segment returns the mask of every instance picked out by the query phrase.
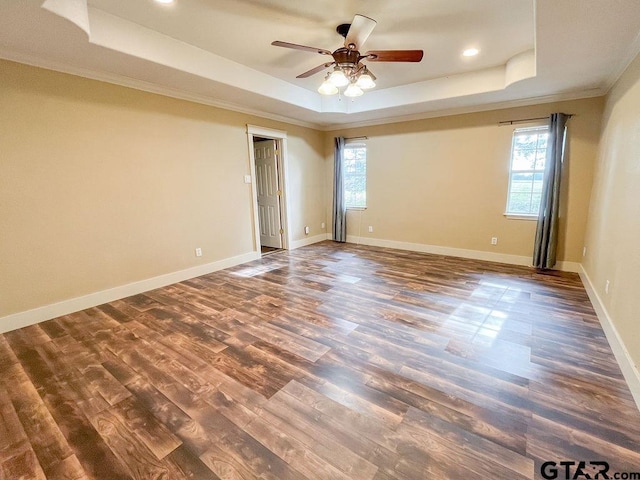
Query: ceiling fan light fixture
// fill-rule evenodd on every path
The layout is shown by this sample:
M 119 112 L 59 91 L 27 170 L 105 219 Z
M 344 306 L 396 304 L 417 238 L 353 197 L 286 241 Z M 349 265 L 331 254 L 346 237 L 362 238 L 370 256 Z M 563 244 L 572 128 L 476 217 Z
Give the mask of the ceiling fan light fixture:
M 329 80 L 333 85 L 337 87 L 341 87 L 345 86 L 349 84 L 349 80 L 343 71 L 339 69 L 335 69 L 329 76 Z
M 363 95 L 363 90 L 355 84 L 352 83 L 345 89 L 344 94 L 345 96 L 350 97 L 357 97 Z
M 364 90 L 370 89 L 375 87 L 375 83 L 373 79 L 369 73 L 365 71 L 365 72 L 360 75 L 355 85 L 361 89 Z
M 323 95 L 333 95 L 338 93 L 339 91 L 338 87 L 337 87 L 330 81 L 329 80 L 328 75 L 327 77 L 318 89 L 318 92 Z
M 339 48 L 332 52 L 325 49 L 281 41 L 273 41 L 270 45 L 330 56 L 334 59 L 330 62 L 326 62 L 299 75 L 295 78 L 307 78 L 320 72 L 333 67 L 317 90 L 321 95 L 331 95 L 343 93 L 346 97 L 357 97 L 363 95 L 364 91 L 375 87 L 376 76 L 369 72 L 366 64 L 361 64 L 362 59 L 372 62 L 420 62 L 423 58 L 424 50 L 376 50 L 360 53 L 363 45 L 373 30 L 377 22 L 370 18 L 362 15 L 356 14 L 352 23 L 339 25 L 336 30 L 344 39 L 344 46 Z

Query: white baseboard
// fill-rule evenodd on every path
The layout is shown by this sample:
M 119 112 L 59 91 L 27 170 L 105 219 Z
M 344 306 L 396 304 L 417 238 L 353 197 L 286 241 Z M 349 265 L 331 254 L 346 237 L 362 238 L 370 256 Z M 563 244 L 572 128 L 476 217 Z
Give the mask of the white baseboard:
M 562 271 L 576 273 L 580 273 L 582 268 L 581 264 L 577 262 L 559 261 L 554 268 Z
M 588 295 L 612 350 L 637 406 L 640 411 L 640 372 L 632 359 L 611 318 L 585 269 L 581 266 L 579 273 Z
M 332 235 L 326 236 L 329 234 L 320 234 L 312 237 L 308 237 L 301 240 L 296 240 L 291 242 L 290 248 L 291 250 L 295 249 L 316 243 L 330 239 Z
M 31 325 L 92 307 L 151 290 L 241 264 L 261 258 L 258 251 L 245 254 L 190 268 L 166 274 L 97 292 L 22 312 L 0 317 L 0 333 L 6 332 Z
M 347 238 L 347 242 L 365 245 L 398 249 L 432 254 L 458 257 L 524 266 L 531 266 L 532 258 L 528 256 L 523 256 L 482 251 L 432 245 L 406 242 L 366 237 L 349 236 Z M 580 271 L 580 264 L 573 262 L 558 262 L 555 267 L 560 270 L 576 273 Z

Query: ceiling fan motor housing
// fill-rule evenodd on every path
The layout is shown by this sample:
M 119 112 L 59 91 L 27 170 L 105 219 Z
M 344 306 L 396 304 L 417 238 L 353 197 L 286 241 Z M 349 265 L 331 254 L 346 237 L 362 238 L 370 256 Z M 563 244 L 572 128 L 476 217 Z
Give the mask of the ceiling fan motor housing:
M 337 65 L 341 67 L 351 67 L 356 66 L 360 59 L 360 53 L 356 50 L 349 49 L 344 47 L 336 50 L 332 55 Z

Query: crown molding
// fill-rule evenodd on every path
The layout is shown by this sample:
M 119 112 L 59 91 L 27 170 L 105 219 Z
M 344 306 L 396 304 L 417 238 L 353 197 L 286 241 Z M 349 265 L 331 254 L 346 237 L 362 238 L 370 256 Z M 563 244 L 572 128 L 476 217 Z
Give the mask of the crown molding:
M 384 119 L 373 120 L 340 124 L 334 124 L 322 127 L 321 130 L 327 132 L 364 127 L 368 127 L 427 119 L 490 111 L 497 110 L 565 101 L 598 97 L 606 95 L 606 91 L 602 88 L 595 88 L 586 90 L 515 100 L 447 109 L 430 111 L 412 114 L 391 117 Z
M 20 53 L 3 50 L 0 50 L 0 59 L 8 60 L 27 65 L 85 78 L 143 91 L 149 93 L 156 94 L 235 112 L 317 130 L 321 130 L 321 125 L 316 123 L 308 122 L 289 117 L 249 108 L 227 102 L 212 99 L 206 96 L 194 94 L 117 74 L 96 71 L 73 66 Z

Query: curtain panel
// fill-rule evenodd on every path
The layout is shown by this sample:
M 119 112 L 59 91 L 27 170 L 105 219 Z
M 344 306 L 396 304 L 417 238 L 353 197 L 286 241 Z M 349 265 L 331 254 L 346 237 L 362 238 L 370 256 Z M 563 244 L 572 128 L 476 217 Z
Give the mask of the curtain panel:
M 346 224 L 346 206 L 344 192 L 344 153 L 345 139 L 342 137 L 335 137 L 334 165 L 334 180 L 333 203 L 333 227 L 332 225 L 333 241 L 346 242 L 347 237 Z
M 542 196 L 537 225 L 534 247 L 533 266 L 540 269 L 552 269 L 556 263 L 556 254 L 558 238 L 558 231 L 560 204 L 561 179 L 563 166 L 566 134 L 566 123 L 570 116 L 562 113 L 555 113 L 550 116 L 549 133 L 546 157 Z

